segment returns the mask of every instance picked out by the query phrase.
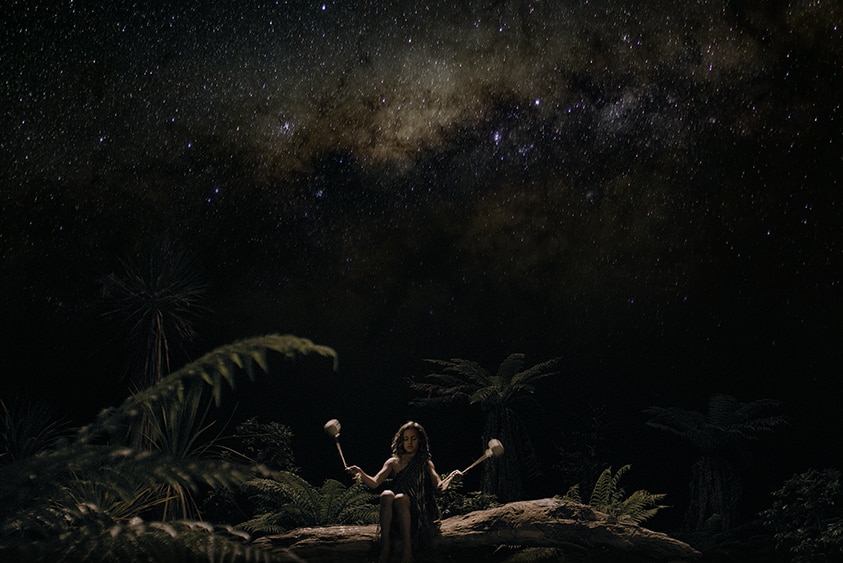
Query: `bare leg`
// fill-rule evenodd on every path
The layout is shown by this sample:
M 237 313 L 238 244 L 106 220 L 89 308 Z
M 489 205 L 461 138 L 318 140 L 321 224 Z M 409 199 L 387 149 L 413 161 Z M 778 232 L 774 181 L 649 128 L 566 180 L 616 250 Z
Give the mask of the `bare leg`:
M 385 563 L 389 560 L 390 542 L 390 536 L 393 513 L 393 504 L 396 499 L 395 494 L 389 490 L 384 490 L 380 496 L 380 526 L 381 530 L 379 562 Z
M 412 553 L 410 498 L 403 494 L 399 494 L 395 496 L 395 509 L 397 513 L 403 548 L 402 553 L 402 563 L 411 563 L 413 559 Z

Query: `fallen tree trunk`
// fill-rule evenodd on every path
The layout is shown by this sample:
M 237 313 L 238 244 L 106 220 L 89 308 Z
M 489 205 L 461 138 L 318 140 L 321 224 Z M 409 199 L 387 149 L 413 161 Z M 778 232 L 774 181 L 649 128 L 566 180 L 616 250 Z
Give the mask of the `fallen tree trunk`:
M 663 533 L 655 532 L 634 524 L 615 521 L 606 514 L 593 511 L 587 506 L 559 499 L 546 499 L 516 502 L 490 509 L 448 518 L 441 521 L 439 533 L 433 539 L 432 552 L 450 554 L 497 546 L 560 547 L 564 549 L 592 550 L 640 557 L 640 561 L 688 561 L 698 558 L 701 554 L 690 546 Z M 377 538 L 377 526 L 336 526 L 317 528 L 300 528 L 283 534 L 263 537 L 255 541 L 286 548 L 309 563 L 340 561 L 366 561 L 370 556 L 373 543 Z

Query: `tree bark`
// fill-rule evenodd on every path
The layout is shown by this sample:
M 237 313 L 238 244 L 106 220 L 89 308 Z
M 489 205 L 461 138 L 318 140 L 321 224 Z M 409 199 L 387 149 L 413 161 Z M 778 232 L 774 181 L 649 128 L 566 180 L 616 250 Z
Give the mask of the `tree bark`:
M 652 531 L 635 524 L 614 521 L 608 515 L 594 511 L 587 506 L 559 499 L 546 498 L 537 500 L 514 502 L 490 509 L 448 518 L 441 521 L 439 533 L 435 535 L 431 548 L 434 553 L 450 554 L 504 545 L 530 547 L 560 547 L 566 549 L 590 550 L 634 556 L 641 561 L 690 561 L 699 558 L 701 554 L 690 546 L 663 533 Z M 366 561 L 371 555 L 373 542 L 377 539 L 377 526 L 335 526 L 319 528 L 301 528 L 279 535 L 267 536 L 254 541 L 286 548 L 309 563 L 340 561 Z

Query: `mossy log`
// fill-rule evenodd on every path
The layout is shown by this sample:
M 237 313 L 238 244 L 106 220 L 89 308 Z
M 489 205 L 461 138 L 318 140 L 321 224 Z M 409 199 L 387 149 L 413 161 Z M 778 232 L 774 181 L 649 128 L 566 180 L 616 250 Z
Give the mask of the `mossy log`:
M 547 498 L 537 500 L 514 502 L 490 509 L 443 519 L 431 547 L 433 554 L 469 553 L 475 550 L 499 546 L 550 547 L 601 552 L 608 555 L 626 555 L 630 561 L 693 561 L 701 554 L 687 544 L 663 533 L 652 531 L 635 524 L 616 521 L 608 515 L 594 511 L 587 506 L 559 499 Z M 255 541 L 286 548 L 309 563 L 341 561 L 366 561 L 371 558 L 373 542 L 377 539 L 377 526 L 338 526 L 296 529 L 283 534 L 263 537 Z

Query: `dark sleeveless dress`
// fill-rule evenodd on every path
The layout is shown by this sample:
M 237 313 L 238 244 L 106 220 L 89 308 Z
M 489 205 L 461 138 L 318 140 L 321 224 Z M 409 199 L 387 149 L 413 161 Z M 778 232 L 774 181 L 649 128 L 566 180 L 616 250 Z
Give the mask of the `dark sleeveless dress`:
M 435 488 L 429 473 L 428 463 L 430 457 L 416 454 L 401 472 L 394 473 L 389 487 L 396 494 L 402 493 L 410 499 L 411 527 L 411 535 L 414 543 L 422 547 L 429 543 L 436 526 L 435 522 L 439 519 L 439 511 L 435 501 Z

